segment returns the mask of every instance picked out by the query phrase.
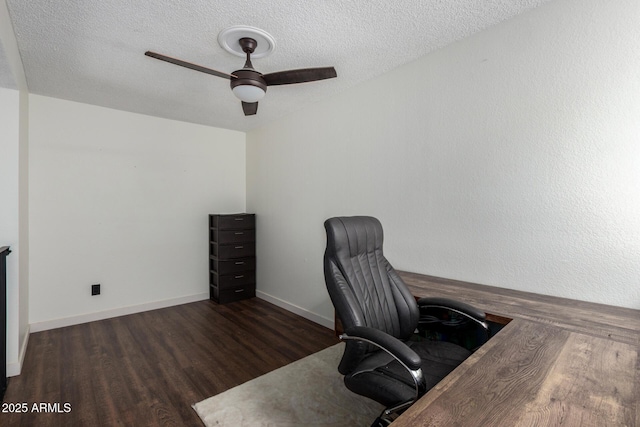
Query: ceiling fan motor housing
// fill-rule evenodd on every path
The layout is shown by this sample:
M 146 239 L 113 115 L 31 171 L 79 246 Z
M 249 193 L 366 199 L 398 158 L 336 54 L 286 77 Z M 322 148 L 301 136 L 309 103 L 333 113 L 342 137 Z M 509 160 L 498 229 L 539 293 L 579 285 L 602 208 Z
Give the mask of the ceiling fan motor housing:
M 255 86 L 260 88 L 266 92 L 267 86 L 265 81 L 261 73 L 251 69 L 242 69 L 232 72 L 233 76 L 234 75 L 238 77 L 230 80 L 230 85 L 233 90 L 236 86 L 245 85 L 250 85 Z
M 230 86 L 235 95 L 242 100 L 246 102 L 256 102 L 262 98 L 266 92 L 267 88 L 267 84 L 262 76 L 262 74 L 252 69 L 244 69 L 234 71 L 233 74 L 238 77 L 230 80 Z

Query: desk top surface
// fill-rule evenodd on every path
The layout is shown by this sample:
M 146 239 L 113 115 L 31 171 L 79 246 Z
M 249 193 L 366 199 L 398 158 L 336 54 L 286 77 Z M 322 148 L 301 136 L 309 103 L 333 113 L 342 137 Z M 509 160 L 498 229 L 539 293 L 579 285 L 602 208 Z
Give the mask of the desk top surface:
M 433 296 L 448 297 L 469 303 L 494 316 L 494 320 L 513 319 L 510 323 L 393 423 L 394 427 L 415 426 L 581 426 L 640 426 L 640 311 L 541 295 L 409 273 L 399 272 L 413 293 L 417 297 Z

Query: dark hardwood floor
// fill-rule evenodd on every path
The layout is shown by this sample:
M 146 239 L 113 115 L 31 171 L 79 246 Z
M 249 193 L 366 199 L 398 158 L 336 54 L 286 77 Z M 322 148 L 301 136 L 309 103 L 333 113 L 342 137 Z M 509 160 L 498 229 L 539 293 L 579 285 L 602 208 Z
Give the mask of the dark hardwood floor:
M 332 331 L 257 298 L 224 305 L 204 301 L 31 334 L 21 375 L 10 378 L 2 409 L 10 409 L 11 404 L 27 403 L 28 413 L 0 413 L 0 426 L 201 426 L 203 425 L 190 405 L 339 342 Z M 58 404 L 49 406 L 50 413 L 32 411 L 34 403 L 39 408 L 41 403 Z

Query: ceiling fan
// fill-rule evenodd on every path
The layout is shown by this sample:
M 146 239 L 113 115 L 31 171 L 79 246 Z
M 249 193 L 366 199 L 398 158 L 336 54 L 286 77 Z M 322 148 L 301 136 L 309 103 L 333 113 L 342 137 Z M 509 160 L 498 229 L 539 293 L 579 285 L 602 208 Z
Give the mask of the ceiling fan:
M 229 74 L 178 59 L 150 51 L 145 52 L 145 55 L 177 65 L 230 80 L 230 85 L 234 95 L 242 101 L 242 106 L 245 116 L 255 115 L 258 107 L 258 102 L 265 94 L 268 86 L 282 85 L 309 82 L 338 77 L 334 67 L 326 67 L 289 70 L 265 74 L 260 73 L 254 69 L 250 58 L 258 44 L 254 38 L 244 37 L 238 41 L 243 51 L 246 55 L 246 61 L 243 68 Z

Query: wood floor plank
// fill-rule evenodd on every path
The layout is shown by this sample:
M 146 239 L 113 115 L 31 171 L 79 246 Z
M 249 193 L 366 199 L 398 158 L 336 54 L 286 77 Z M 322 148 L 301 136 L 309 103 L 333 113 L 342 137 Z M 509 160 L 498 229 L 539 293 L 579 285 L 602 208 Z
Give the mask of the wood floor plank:
M 31 334 L 21 376 L 10 378 L 4 402 L 45 403 L 71 403 L 71 413 L 0 413 L 0 426 L 202 426 L 201 421 L 191 408 L 192 404 L 332 345 L 338 342 L 332 331 L 257 298 L 224 305 L 204 301 Z

